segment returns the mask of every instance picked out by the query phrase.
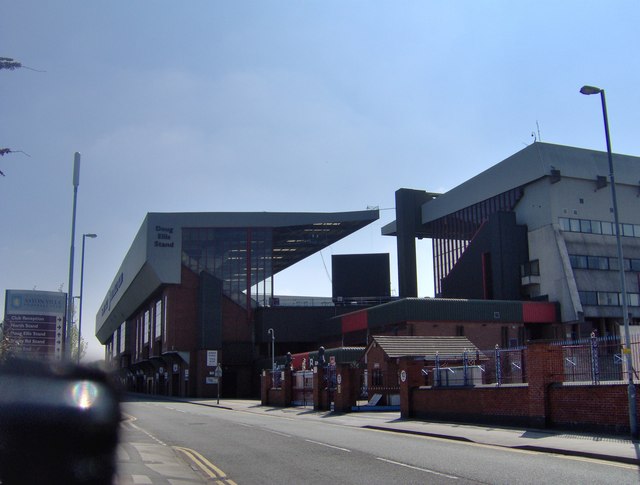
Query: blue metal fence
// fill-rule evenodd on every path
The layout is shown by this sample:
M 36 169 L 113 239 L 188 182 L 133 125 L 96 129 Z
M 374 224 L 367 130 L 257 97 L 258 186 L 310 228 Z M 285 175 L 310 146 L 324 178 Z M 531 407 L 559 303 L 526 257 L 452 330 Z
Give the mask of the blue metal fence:
M 636 335 L 631 338 L 629 349 L 631 354 L 632 368 L 628 368 L 625 355 L 625 345 L 620 336 L 597 337 L 593 332 L 591 337 L 584 339 L 558 342 L 554 344 L 562 346 L 564 369 L 564 382 L 587 382 L 595 385 L 605 383 L 628 382 L 629 372 L 632 372 L 634 381 L 639 382 L 638 369 L 640 365 L 640 338 Z
M 464 386 L 490 384 L 496 385 L 525 383 L 523 348 L 501 349 L 497 346 L 489 351 L 464 352 L 460 354 L 451 355 L 437 354 L 432 362 L 426 363 L 422 373 L 425 379 L 425 384 L 437 387 Z

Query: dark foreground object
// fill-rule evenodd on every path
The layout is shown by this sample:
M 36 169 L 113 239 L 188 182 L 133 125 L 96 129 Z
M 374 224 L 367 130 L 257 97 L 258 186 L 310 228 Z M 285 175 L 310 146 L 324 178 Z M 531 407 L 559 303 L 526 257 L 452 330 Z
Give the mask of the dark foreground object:
M 9 360 L 0 364 L 0 481 L 1 485 L 22 484 L 111 484 L 115 471 L 115 460 L 120 414 L 118 395 L 105 374 L 99 371 L 67 364 L 17 360 Z

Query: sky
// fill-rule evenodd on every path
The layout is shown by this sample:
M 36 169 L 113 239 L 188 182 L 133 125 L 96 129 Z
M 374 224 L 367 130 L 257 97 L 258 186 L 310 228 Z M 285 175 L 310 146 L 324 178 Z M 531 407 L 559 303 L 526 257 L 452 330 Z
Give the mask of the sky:
M 105 352 L 94 336 L 96 313 L 147 212 L 231 212 L 240 211 L 338 212 L 380 207 L 380 220 L 276 276 L 275 293 L 287 295 L 331 296 L 331 254 L 388 252 L 391 256 L 392 294 L 397 294 L 395 238 L 380 236 L 381 227 L 394 220 L 394 193 L 399 187 L 445 192 L 537 140 L 605 151 L 600 100 L 578 94 L 582 85 L 591 84 L 605 89 L 614 152 L 640 156 L 639 1 L 578 1 L 371 1 L 112 0 L 94 1 L 0 0 L 0 55 L 21 61 L 23 69 L 0 71 L 0 147 L 17 151 L 0 158 L 0 197 L 2 236 L 0 240 L 0 303 L 3 309 L 5 289 L 68 290 L 73 195 L 72 178 L 74 152 L 82 153 L 76 220 L 74 294 L 79 294 L 82 233 L 96 233 L 85 246 L 82 328 L 89 345 L 86 361 L 101 359 Z M 429 242 L 419 242 L 419 296 L 434 296 Z

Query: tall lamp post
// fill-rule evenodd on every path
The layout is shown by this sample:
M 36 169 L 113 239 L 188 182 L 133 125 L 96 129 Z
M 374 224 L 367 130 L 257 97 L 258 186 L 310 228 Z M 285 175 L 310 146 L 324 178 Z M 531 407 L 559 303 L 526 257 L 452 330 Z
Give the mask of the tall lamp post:
M 79 184 L 80 162 L 81 157 L 80 153 L 75 152 L 74 157 L 73 184 L 73 198 L 72 221 L 70 253 L 69 270 L 69 279 L 67 301 L 67 310 L 65 334 L 65 343 L 64 352 L 67 359 L 71 360 L 71 353 L 70 330 L 72 323 L 73 291 L 74 257 L 75 225 L 76 221 L 77 193 Z
M 622 306 L 625 342 L 625 346 L 623 351 L 627 368 L 628 380 L 628 400 L 630 431 L 633 438 L 638 437 L 636 401 L 636 391 L 633 379 L 633 373 L 629 324 L 629 318 L 623 254 L 621 239 L 614 172 L 608 119 L 604 89 L 592 86 L 585 85 L 580 89 L 580 93 L 586 95 L 600 94 L 603 114 L 610 177 L 612 203 L 613 207 L 618 260 L 621 292 L 622 294 Z
M 84 264 L 85 246 L 85 242 L 86 238 L 96 238 L 98 235 L 90 233 L 88 234 L 83 234 L 82 242 L 81 263 L 80 297 L 79 311 L 78 326 L 78 341 L 77 362 L 79 365 L 81 354 L 81 329 L 82 315 L 83 293 L 83 282 Z

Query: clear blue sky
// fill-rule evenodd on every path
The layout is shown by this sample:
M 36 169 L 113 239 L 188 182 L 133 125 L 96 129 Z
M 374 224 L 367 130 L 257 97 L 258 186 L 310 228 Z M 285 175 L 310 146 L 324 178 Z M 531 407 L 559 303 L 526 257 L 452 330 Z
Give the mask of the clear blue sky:
M 394 208 L 394 191 L 401 187 L 440 191 L 449 189 L 532 143 L 538 121 L 542 141 L 605 150 L 599 99 L 578 94 L 583 83 L 606 88 L 614 151 L 640 156 L 640 69 L 638 63 L 640 4 L 636 1 L 348 1 L 90 1 L 0 0 L 0 56 L 15 58 L 34 70 L 0 71 L 0 147 L 27 151 L 0 158 L 0 203 L 3 209 L 0 245 L 0 302 L 6 289 L 67 290 L 71 225 L 73 153 L 83 154 L 78 199 L 75 288 L 79 293 L 81 233 L 97 233 L 100 237 L 86 242 L 83 329 L 90 342 L 89 359 L 104 355 L 93 335 L 95 314 L 147 211 L 351 211 L 373 206 Z M 276 278 L 276 293 L 329 296 L 332 288 L 322 260 L 330 271 L 331 254 L 358 252 L 391 252 L 393 287 L 396 291 L 395 240 L 380 236 L 380 227 L 393 219 L 393 210 L 382 210 L 380 221 Z M 433 295 L 428 242 L 421 243 L 420 295 Z

